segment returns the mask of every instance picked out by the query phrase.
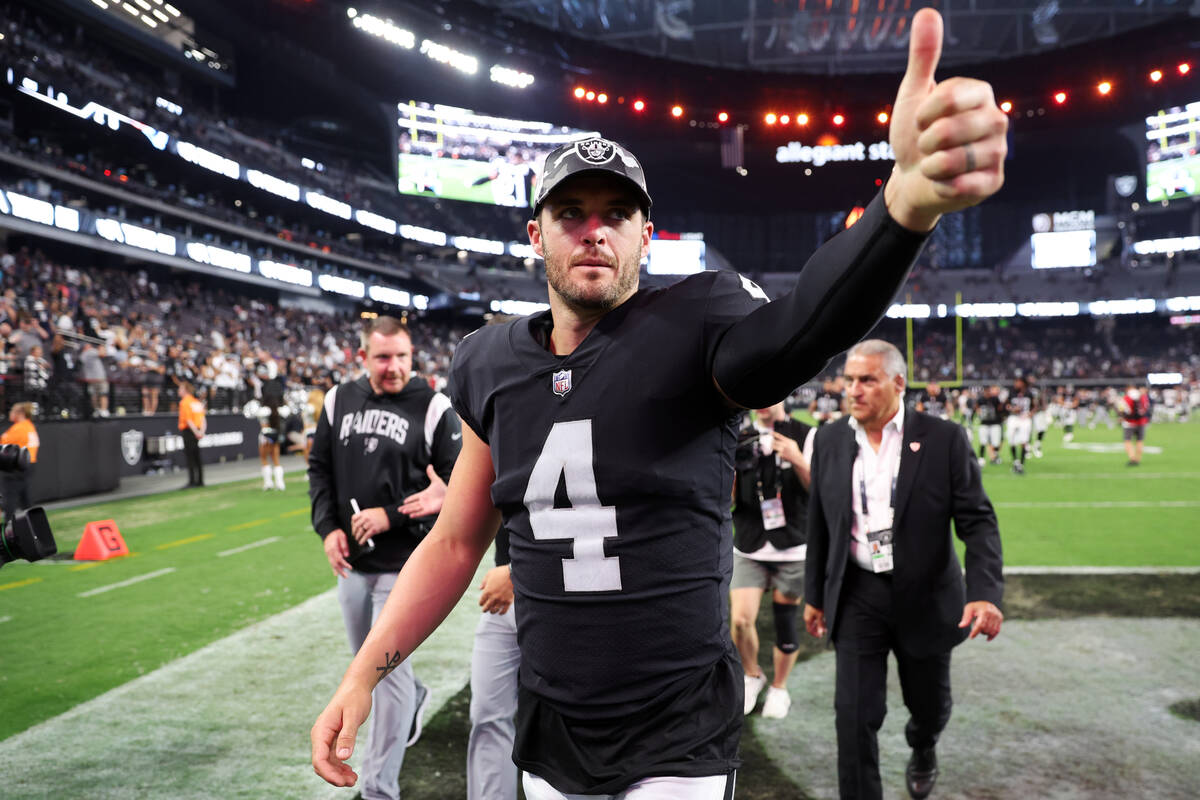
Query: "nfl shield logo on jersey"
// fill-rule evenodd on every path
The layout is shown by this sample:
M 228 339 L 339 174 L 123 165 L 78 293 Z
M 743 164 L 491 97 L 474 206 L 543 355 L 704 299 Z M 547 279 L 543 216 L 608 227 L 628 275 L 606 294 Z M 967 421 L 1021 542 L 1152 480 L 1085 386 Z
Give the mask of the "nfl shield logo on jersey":
M 552 378 L 552 388 L 554 393 L 559 396 L 565 396 L 572 388 L 572 370 L 562 370 L 553 373 Z

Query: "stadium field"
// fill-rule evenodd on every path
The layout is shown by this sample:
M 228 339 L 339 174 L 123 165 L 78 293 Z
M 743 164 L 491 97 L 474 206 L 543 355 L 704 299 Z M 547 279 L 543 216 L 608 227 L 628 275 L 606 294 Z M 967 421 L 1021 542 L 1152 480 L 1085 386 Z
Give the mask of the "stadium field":
M 329 569 L 309 524 L 305 481 L 293 472 L 286 492 L 265 493 L 252 481 L 56 511 L 49 514 L 63 557 L 35 564 L 15 562 L 0 570 L 0 762 L 6 765 L 6 797 L 352 797 L 355 792 L 325 787 L 308 767 L 307 729 L 332 692 L 349 658 Z M 958 705 L 943 744 L 938 797 L 1192 797 L 1200 779 L 1200 736 L 1195 715 L 1194 654 L 1200 651 L 1200 491 L 1200 423 L 1152 425 L 1143 466 L 1126 468 L 1119 430 L 1080 430 L 1071 448 L 1052 429 L 1042 459 L 1030 459 L 1025 476 L 1012 475 L 1007 465 L 985 467 L 985 483 L 1000 519 L 1009 577 L 1006 629 L 994 643 L 971 642 L 956 651 L 954 677 Z M 738 798 L 834 797 L 831 652 L 808 641 L 791 680 L 793 712 L 783 721 L 749 718 Z M 470 640 L 477 614 L 473 589 L 413 660 L 436 697 L 426 735 L 407 757 L 402 777 L 406 798 L 462 798 Z M 88 520 L 115 519 L 133 555 L 105 562 L 75 562 L 69 559 Z M 897 685 L 891 686 L 891 713 L 880 736 L 887 797 L 903 794 L 903 710 Z M 767 662 L 772 634 L 768 608 L 759 622 Z

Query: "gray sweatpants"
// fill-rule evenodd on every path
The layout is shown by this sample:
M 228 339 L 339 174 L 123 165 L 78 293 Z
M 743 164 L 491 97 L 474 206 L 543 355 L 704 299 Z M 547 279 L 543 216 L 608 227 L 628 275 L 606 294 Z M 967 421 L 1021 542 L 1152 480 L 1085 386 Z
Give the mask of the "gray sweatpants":
M 364 800 L 400 800 L 398 779 L 414 714 L 418 682 L 414 675 L 410 661 L 406 660 L 373 689 L 369 733 L 360 770 L 360 790 Z M 338 579 L 338 596 L 352 653 L 357 653 L 382 609 L 397 577 L 396 573 L 363 573 L 351 570 L 346 577 Z
M 472 653 L 470 718 L 472 725 L 468 743 L 467 766 L 467 800 L 517 800 L 517 769 L 512 760 L 520 653 L 517 645 L 515 604 L 502 614 L 482 613 L 476 629 Z

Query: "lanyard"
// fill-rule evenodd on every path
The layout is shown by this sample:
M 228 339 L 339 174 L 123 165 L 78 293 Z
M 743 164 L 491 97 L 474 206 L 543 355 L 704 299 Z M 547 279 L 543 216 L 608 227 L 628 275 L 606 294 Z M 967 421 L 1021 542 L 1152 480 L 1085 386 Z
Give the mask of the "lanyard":
M 869 528 L 869 521 L 867 493 L 865 480 L 866 470 L 865 457 L 860 454 L 859 463 L 860 467 L 859 482 L 861 506 L 861 512 L 865 526 L 866 524 Z M 896 490 L 899 469 L 900 455 L 898 454 L 896 460 L 896 466 L 892 476 L 890 494 L 890 507 L 894 510 L 895 506 Z

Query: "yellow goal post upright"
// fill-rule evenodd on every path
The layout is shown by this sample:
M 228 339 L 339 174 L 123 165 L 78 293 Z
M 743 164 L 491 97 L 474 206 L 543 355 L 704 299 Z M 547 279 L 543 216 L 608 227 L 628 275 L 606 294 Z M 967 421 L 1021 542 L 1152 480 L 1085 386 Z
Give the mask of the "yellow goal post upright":
M 957 310 L 962 304 L 962 296 L 960 291 L 955 293 L 955 304 L 951 310 L 954 317 L 955 329 L 955 378 L 954 382 L 946 381 L 938 381 L 944 388 L 961 388 L 963 384 L 963 333 L 962 329 L 963 321 Z M 907 369 L 906 384 L 908 388 L 924 388 L 928 382 L 915 380 L 915 357 L 914 324 L 912 315 L 907 315 L 905 319 L 906 327 L 906 349 Z M 911 304 L 911 296 L 907 295 L 906 304 Z

